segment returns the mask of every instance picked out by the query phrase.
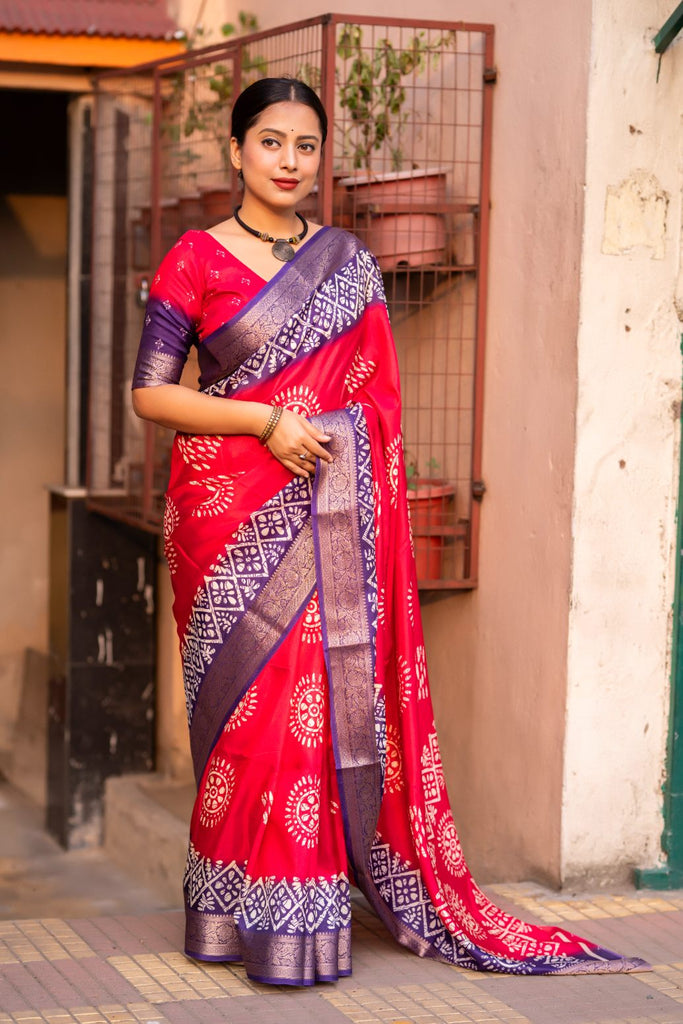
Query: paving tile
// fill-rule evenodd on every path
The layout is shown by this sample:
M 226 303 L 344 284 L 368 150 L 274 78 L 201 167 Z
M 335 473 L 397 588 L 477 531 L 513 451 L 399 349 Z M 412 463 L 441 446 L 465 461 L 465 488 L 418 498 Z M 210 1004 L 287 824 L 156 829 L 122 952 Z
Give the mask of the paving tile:
M 667 995 L 641 984 L 639 979 L 651 976 L 646 974 L 639 975 L 607 975 L 573 976 L 539 978 L 529 977 L 486 979 L 477 982 L 477 987 L 493 990 L 506 1005 L 524 1014 L 535 1024 L 585 1024 L 589 1022 L 601 1022 L 610 1018 L 644 1017 L 659 1014 L 675 1014 L 677 1009 L 683 1023 L 683 1012 Z
M 3 979 L 25 1000 L 26 1008 L 47 1007 L 55 1006 L 54 1001 L 47 990 L 33 977 L 27 971 L 27 965 L 21 964 L 10 964 L 3 967 Z
M 536 978 L 477 974 L 416 956 L 396 944 L 360 898 L 353 897 L 353 976 L 311 989 L 265 986 L 249 981 L 241 964 L 199 964 L 182 955 L 183 914 L 174 910 L 105 918 L 0 922 L 0 1024 L 349 1024 L 609 1024 L 683 1024 L 683 894 L 600 894 L 580 899 L 560 898 L 532 886 L 507 886 L 501 898 L 514 912 L 550 916 L 611 948 L 650 959 L 656 968 L 652 973 L 608 976 Z
M 11 982 L 3 969 L 0 979 L 0 1011 L 12 1011 L 25 1010 L 30 1008 L 31 1004 L 27 1002 L 26 997 L 19 992 Z
M 155 920 L 145 917 L 117 916 L 116 920 L 117 928 L 122 929 L 131 936 L 131 945 L 138 951 L 161 952 L 166 951 L 170 952 L 178 950 L 178 938 L 182 944 L 184 938 L 183 929 L 169 929 L 168 934 L 164 934 L 156 925 Z M 181 922 L 176 916 L 176 921 Z M 118 930 L 116 934 L 122 934 Z
M 156 932 L 170 942 L 173 949 L 178 950 L 183 948 L 185 923 L 184 912 L 180 910 L 171 910 L 145 915 L 145 919 Z
M 90 951 L 79 936 L 63 921 L 49 919 L 37 921 L 0 922 L 0 964 L 11 963 L 27 963 L 32 961 L 53 960 L 90 955 Z
M 99 959 L 91 957 L 87 960 L 75 961 L 63 961 L 55 964 L 55 968 L 71 983 L 81 996 L 81 1002 L 95 1004 L 123 997 L 127 999 L 131 996 L 132 992 L 122 991 L 122 980 L 119 974 Z M 73 1002 L 68 1004 L 71 1008 L 75 1006 Z
M 107 934 L 106 927 L 107 918 L 83 919 L 69 919 L 69 924 L 76 935 L 82 940 L 89 950 L 90 955 L 110 955 L 116 953 L 118 949 L 116 942 Z
M 92 979 L 94 983 L 99 985 L 99 996 L 97 1000 L 97 1005 L 112 1002 L 127 1004 L 131 1002 L 141 1001 L 135 988 L 128 983 L 107 961 L 96 958 L 92 958 L 82 963 L 83 968 Z
M 395 984 L 389 987 L 349 987 L 345 993 L 340 987 L 333 991 L 322 991 L 321 996 L 339 1009 L 356 1024 L 363 1022 L 385 1022 L 406 1019 L 417 1024 L 430 1024 L 442 1021 L 447 1013 L 453 1022 L 499 1022 L 511 1019 L 504 1015 L 510 1010 L 499 998 L 468 984 L 452 980 L 440 984 L 427 986 Z M 519 1024 L 526 1024 L 526 1018 L 518 1017 Z M 434 999 L 438 1000 L 438 1011 Z
M 683 909 L 683 893 L 678 891 L 669 893 L 654 893 L 646 890 L 634 891 L 624 894 L 602 894 L 587 896 L 555 893 L 533 883 L 497 885 L 486 887 L 489 894 L 498 902 L 510 904 L 519 913 L 521 909 L 525 917 L 530 916 L 544 923 L 573 922 L 617 916 L 625 916 L 626 911 L 633 915 L 642 913 L 669 912 Z
M 616 919 L 608 919 L 591 922 L 588 937 L 602 945 L 625 954 L 639 956 L 654 964 L 666 962 L 683 949 L 683 912 L 675 910 L 668 914 L 653 913 Z

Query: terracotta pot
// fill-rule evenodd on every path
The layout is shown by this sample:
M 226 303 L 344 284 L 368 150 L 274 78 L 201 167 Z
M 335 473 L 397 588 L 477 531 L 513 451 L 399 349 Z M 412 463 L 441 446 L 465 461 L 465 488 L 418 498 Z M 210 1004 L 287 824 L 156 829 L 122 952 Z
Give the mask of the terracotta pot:
M 363 172 L 340 179 L 338 184 L 354 194 L 357 201 L 364 202 L 404 202 L 427 203 L 444 202 L 446 198 L 446 169 L 439 167 L 428 168 L 378 174 Z
M 435 528 L 451 525 L 451 514 L 453 499 L 455 492 L 455 486 L 447 481 L 429 478 L 418 478 L 409 482 L 408 499 L 413 535 L 430 534 L 434 532 Z
M 445 219 L 442 214 L 420 211 L 420 205 L 446 203 L 446 171 L 438 167 L 377 175 L 359 174 L 340 180 L 339 185 L 346 187 L 355 217 L 354 229 L 363 242 L 374 252 L 383 271 L 390 271 L 401 266 L 414 267 L 443 262 L 446 239 Z
M 419 267 L 443 262 L 443 256 L 446 243 L 446 231 L 443 218 L 435 214 L 393 214 L 361 209 L 356 224 L 356 234 L 375 255 L 382 270 L 386 272 L 402 267 Z
M 443 541 L 443 537 L 427 536 L 414 538 L 416 568 L 418 581 L 437 580 L 442 579 Z
M 332 222 L 335 226 L 350 230 L 354 229 L 353 214 L 347 189 L 339 186 L 339 176 L 335 175 L 333 179 L 333 188 L 332 203 L 333 207 Z M 309 220 L 322 220 L 322 212 L 319 207 L 318 186 L 316 185 L 309 194 L 297 208 L 300 213 Z
M 427 478 L 420 478 L 411 481 L 415 486 L 408 490 L 408 502 L 415 552 L 418 580 L 439 580 L 442 574 L 442 562 L 446 533 L 444 528 L 452 525 L 452 511 L 455 487 L 446 481 Z

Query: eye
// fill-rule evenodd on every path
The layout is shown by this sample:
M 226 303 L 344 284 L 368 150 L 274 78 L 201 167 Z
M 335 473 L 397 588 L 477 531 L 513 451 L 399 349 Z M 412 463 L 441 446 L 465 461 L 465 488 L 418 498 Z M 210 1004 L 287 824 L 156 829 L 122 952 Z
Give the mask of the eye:
M 268 148 L 273 148 L 279 146 L 279 141 L 272 137 L 266 137 L 262 140 L 262 144 Z
M 315 144 L 307 142 L 301 144 L 300 147 L 304 152 L 309 153 L 313 153 L 316 149 Z

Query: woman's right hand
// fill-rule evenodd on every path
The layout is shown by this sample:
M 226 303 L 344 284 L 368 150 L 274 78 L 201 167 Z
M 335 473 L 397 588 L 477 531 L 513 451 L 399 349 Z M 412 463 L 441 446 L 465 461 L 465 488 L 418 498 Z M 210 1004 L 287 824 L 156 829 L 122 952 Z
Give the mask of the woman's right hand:
M 293 474 L 301 477 L 308 478 L 315 474 L 316 459 L 321 459 L 329 463 L 334 460 L 322 445 L 332 438 L 320 431 L 303 416 L 284 408 L 278 422 L 266 445 L 270 452 Z M 308 456 L 305 460 L 299 457 L 304 453 Z

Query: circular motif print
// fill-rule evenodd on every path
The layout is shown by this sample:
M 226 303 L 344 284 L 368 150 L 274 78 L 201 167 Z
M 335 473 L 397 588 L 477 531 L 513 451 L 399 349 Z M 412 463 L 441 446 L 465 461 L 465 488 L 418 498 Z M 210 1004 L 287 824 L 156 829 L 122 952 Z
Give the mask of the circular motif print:
M 258 706 L 259 697 L 256 684 L 252 684 L 249 689 L 233 711 L 224 728 L 224 732 L 231 732 L 241 726 L 248 719 L 253 716 Z
M 316 643 L 322 641 L 322 635 L 321 620 L 318 595 L 315 593 L 307 605 L 303 615 L 302 632 L 301 640 L 305 643 Z
M 288 831 L 299 844 L 309 849 L 315 848 L 318 840 L 320 801 L 320 777 L 309 775 L 304 776 L 295 783 L 288 796 L 285 811 L 285 820 Z
M 466 873 L 467 869 L 463 853 L 451 813 L 447 811 L 443 815 L 437 827 L 437 837 L 440 850 L 447 867 L 454 876 L 461 877 Z
M 226 812 L 233 794 L 235 783 L 235 770 L 224 757 L 215 756 L 209 767 L 205 782 L 200 813 L 200 824 L 205 827 L 213 827 L 222 819 Z
M 304 675 L 296 685 L 290 701 L 290 713 L 289 722 L 290 730 L 299 742 L 308 747 L 315 747 L 322 744 L 325 715 L 325 691 L 323 685 L 323 676 L 315 673 L 311 675 Z
M 308 385 L 289 386 L 285 390 L 281 390 L 272 400 L 272 404 L 287 408 L 303 416 L 309 416 L 316 415 L 322 412 L 322 406 L 315 392 Z

